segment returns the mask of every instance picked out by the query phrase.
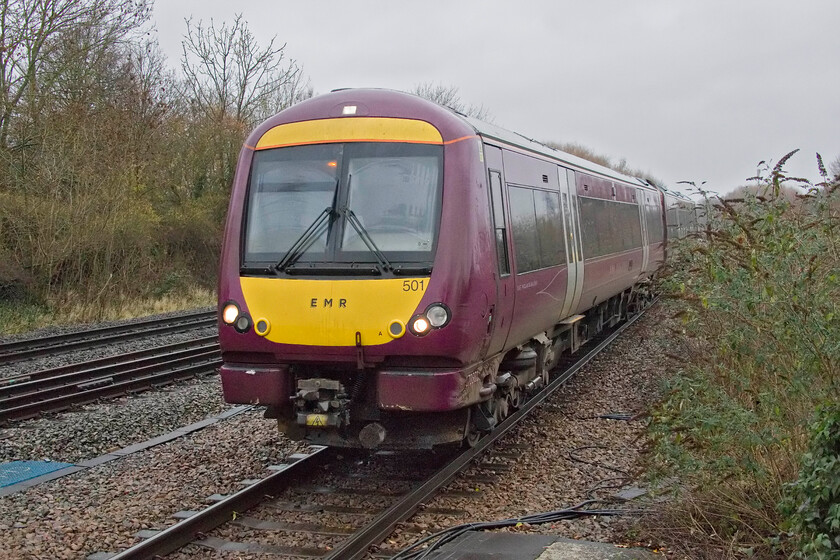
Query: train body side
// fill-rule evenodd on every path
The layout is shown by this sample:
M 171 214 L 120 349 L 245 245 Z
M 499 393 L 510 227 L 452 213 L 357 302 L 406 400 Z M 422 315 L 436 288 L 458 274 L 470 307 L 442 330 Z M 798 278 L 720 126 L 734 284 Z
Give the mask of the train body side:
M 533 191 L 535 197 L 556 197 L 561 222 L 558 226 L 564 241 L 557 244 L 559 257 L 548 266 L 529 264 L 533 255 L 525 255 L 515 243 L 509 243 L 512 265 L 511 278 L 507 281 L 494 269 L 501 286 L 499 308 L 513 307 L 508 335 L 503 350 L 507 351 L 530 340 L 536 334 L 551 330 L 555 325 L 607 301 L 650 277 L 665 261 L 665 243 L 661 194 L 654 189 L 598 176 L 564 162 L 558 162 L 543 154 L 525 152 L 515 147 L 489 138 L 486 145 L 488 175 L 499 169 L 504 176 L 506 208 L 511 209 L 516 205 L 511 199 L 512 194 Z M 614 216 L 598 213 L 605 204 L 622 210 Z M 508 227 L 514 239 L 517 227 L 512 217 L 508 216 Z M 537 236 L 537 250 L 544 248 L 545 236 Z M 601 240 L 595 239 L 599 231 L 606 231 Z M 612 217 L 625 220 L 617 223 L 609 222 Z

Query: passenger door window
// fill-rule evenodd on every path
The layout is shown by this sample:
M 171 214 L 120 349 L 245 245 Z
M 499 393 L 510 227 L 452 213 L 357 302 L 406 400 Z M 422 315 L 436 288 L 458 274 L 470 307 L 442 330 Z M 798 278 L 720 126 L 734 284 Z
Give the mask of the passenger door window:
M 493 220 L 495 233 L 495 240 L 499 271 L 502 276 L 510 274 L 510 268 L 507 247 L 507 241 L 505 216 L 503 198 L 501 175 L 499 171 L 490 171 L 490 187 L 492 203 Z

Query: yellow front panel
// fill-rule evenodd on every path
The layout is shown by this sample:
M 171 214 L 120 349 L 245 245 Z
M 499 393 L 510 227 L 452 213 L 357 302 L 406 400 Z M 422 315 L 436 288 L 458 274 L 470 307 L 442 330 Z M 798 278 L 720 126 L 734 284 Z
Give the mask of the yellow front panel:
M 362 344 L 368 346 L 384 344 L 392 340 L 387 327 L 396 319 L 406 324 L 417 309 L 428 285 L 430 278 L 393 279 L 314 280 L 251 277 L 242 277 L 240 281 L 246 305 L 254 322 L 264 318 L 270 325 L 265 337 L 272 342 L 290 344 L 316 346 L 355 346 L 355 333 L 360 331 Z
M 355 117 L 348 117 L 307 121 L 280 125 L 268 130 L 259 140 L 256 146 L 258 150 L 294 145 L 339 142 L 359 142 L 363 141 L 380 142 L 402 142 L 432 144 L 442 144 L 442 137 L 437 129 L 428 122 L 408 119 Z

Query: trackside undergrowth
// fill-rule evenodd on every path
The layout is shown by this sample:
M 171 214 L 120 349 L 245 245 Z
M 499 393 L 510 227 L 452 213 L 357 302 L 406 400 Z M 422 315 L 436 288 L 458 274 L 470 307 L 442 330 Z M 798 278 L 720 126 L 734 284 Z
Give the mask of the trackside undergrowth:
M 691 352 L 674 358 L 679 370 L 667 383 L 665 400 L 652 413 L 650 428 L 654 444 L 649 464 L 656 478 L 676 477 L 674 497 L 649 526 L 653 536 L 681 554 L 697 558 L 840 558 L 840 243 L 840 182 L 829 178 L 818 156 L 822 181 L 816 185 L 784 175 L 783 165 L 793 152 L 756 179 L 757 187 L 744 190 L 743 198 L 710 201 L 709 228 L 697 236 L 678 243 L 662 287 L 674 300 Z M 804 188 L 793 197 L 790 182 L 796 181 Z

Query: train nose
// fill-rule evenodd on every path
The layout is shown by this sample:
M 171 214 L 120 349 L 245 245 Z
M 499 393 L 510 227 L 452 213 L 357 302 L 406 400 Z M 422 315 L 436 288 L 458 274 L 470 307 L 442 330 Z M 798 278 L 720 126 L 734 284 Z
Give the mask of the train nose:
M 379 422 L 372 422 L 363 427 L 360 431 L 359 435 L 359 439 L 362 446 L 368 449 L 374 449 L 384 441 L 387 433 L 386 429 Z

